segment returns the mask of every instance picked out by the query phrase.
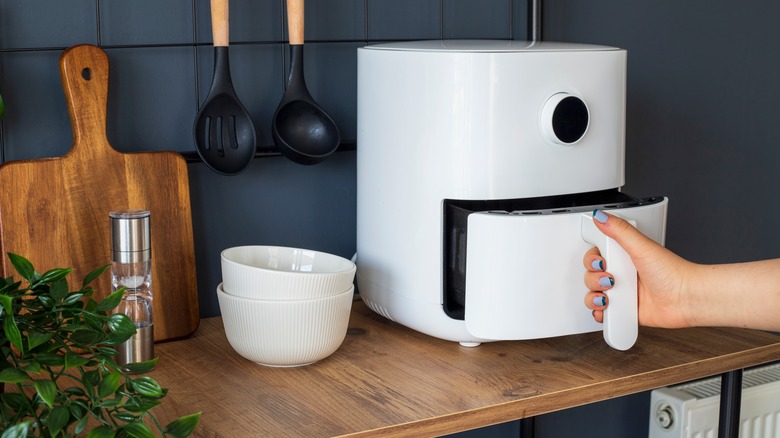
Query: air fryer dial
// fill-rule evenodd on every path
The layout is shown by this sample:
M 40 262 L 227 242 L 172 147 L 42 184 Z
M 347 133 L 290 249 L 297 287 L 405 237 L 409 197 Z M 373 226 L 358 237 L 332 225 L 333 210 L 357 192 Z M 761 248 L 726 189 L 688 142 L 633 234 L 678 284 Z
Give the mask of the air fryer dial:
M 557 93 L 550 97 L 545 104 L 542 111 L 542 130 L 546 138 L 554 143 L 562 145 L 570 145 L 575 143 L 584 137 L 589 125 L 589 113 L 588 108 L 584 101 L 580 98 L 571 94 L 570 93 Z

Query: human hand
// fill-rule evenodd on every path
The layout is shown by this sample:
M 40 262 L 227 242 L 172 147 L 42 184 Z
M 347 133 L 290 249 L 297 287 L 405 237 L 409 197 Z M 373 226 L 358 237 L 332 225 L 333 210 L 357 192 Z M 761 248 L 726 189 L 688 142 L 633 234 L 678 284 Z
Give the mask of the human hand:
M 682 305 L 681 295 L 685 288 L 685 282 L 694 264 L 678 256 L 646 236 L 622 218 L 598 210 L 594 212 L 594 221 L 597 228 L 606 235 L 616 241 L 628 254 L 637 270 L 638 300 L 638 317 L 640 325 L 673 328 L 691 326 Z M 593 247 L 584 255 L 583 262 L 586 269 L 584 280 L 588 290 L 584 299 L 585 305 L 592 310 L 594 319 L 599 322 L 603 322 L 603 313 L 609 304 L 604 291 L 611 289 L 615 283 L 621 280 L 608 272 L 608 262 L 600 254 L 598 248 Z

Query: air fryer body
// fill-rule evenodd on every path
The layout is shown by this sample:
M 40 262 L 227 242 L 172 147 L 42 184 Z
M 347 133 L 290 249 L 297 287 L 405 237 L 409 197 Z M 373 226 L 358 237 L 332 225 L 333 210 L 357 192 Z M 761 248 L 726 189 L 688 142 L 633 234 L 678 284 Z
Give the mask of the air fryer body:
M 583 304 L 581 256 L 591 246 L 579 237 L 580 215 L 598 206 L 635 221 L 640 229 L 662 244 L 665 231 L 666 199 L 637 200 L 618 191 L 624 183 L 626 51 L 610 47 L 543 42 L 460 40 L 382 44 L 358 49 L 357 281 L 361 297 L 376 313 L 432 336 L 465 343 L 504 339 L 530 339 L 600 330 Z

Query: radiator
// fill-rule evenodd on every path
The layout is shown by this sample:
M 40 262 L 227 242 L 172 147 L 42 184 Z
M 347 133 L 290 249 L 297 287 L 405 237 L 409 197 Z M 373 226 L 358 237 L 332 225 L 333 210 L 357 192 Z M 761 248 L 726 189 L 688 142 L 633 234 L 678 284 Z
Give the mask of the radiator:
M 649 438 L 717 438 L 721 381 L 720 376 L 679 385 L 656 389 L 651 394 L 649 430 Z M 780 438 L 780 363 L 744 371 L 739 436 L 743 438 Z

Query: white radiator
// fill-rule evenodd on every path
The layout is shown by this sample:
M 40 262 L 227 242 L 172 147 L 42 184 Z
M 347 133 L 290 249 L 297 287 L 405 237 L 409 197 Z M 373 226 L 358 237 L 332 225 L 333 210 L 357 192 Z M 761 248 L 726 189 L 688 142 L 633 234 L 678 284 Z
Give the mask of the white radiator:
M 717 438 L 721 381 L 720 377 L 708 379 L 654 390 L 651 395 L 649 430 L 649 438 Z M 742 399 L 739 437 L 744 438 L 780 438 L 780 363 L 747 370 L 743 374 Z

